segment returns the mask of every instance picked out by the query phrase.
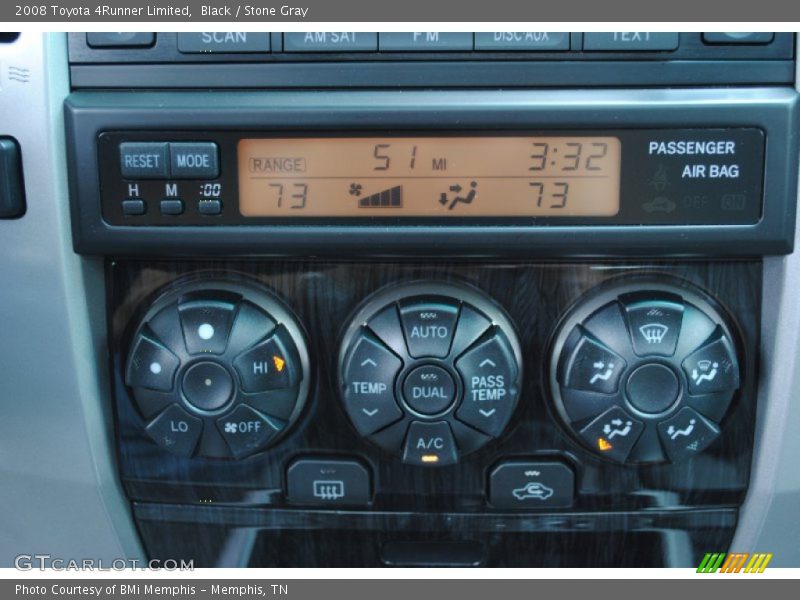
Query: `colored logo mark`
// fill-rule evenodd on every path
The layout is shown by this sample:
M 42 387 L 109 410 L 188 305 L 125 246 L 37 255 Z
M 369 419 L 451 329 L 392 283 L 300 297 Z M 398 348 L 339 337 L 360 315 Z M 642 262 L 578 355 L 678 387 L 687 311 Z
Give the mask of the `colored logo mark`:
M 773 556 L 773 553 L 706 553 L 696 572 L 701 573 L 738 573 L 742 572 L 747 573 L 763 573 Z

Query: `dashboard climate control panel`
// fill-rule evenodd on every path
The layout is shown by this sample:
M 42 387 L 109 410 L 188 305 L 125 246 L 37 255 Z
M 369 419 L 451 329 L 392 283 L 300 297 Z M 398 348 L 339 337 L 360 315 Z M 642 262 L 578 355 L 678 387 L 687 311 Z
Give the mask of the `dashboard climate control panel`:
M 178 285 L 159 298 L 146 313 L 137 327 L 127 362 L 125 381 L 132 390 L 150 437 L 164 449 L 179 455 L 240 459 L 271 446 L 291 427 L 302 411 L 309 389 L 309 358 L 304 334 L 294 318 L 278 299 L 256 286 L 243 283 L 204 281 Z
M 476 450 L 503 433 L 514 413 L 521 388 L 522 370 L 520 345 L 513 326 L 503 310 L 484 294 L 470 287 L 445 283 L 407 283 L 385 289 L 368 299 L 353 319 L 344 337 L 340 358 L 340 388 L 346 412 L 358 433 L 389 452 L 400 455 L 404 463 L 425 466 L 445 466 L 457 463 L 460 457 Z
M 635 462 L 648 463 L 683 461 L 703 451 L 719 436 L 721 423 L 740 384 L 740 368 L 733 335 L 722 312 L 699 293 L 662 285 L 633 287 L 629 285 L 603 292 L 581 302 L 563 322 L 555 342 L 550 374 L 551 386 L 558 411 L 572 433 L 593 452 L 619 463 Z

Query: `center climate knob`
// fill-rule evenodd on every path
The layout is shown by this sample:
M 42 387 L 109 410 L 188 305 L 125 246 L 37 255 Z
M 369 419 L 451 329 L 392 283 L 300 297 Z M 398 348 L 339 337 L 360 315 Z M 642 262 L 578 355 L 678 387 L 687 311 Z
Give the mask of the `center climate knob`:
M 448 282 L 414 282 L 384 288 L 373 295 L 354 314 L 343 336 L 339 360 L 339 385 L 345 410 L 358 434 L 399 457 L 405 464 L 426 467 L 443 467 L 451 465 L 503 434 L 513 417 L 520 393 L 522 380 L 521 350 L 513 324 L 500 306 L 475 287 Z
M 411 371 L 406 378 L 403 387 L 404 400 L 412 410 L 425 415 L 434 415 L 442 412 L 450 406 L 456 394 L 456 388 L 455 381 L 445 369 L 435 365 L 424 365 Z

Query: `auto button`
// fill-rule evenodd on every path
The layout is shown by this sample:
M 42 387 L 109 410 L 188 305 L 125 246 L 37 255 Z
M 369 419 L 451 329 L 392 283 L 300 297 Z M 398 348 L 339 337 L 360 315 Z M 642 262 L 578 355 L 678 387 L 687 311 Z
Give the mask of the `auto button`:
M 451 300 L 431 298 L 425 301 L 414 301 L 409 304 L 400 304 L 400 316 L 409 353 L 413 358 L 428 357 L 445 358 L 449 352 L 458 315 L 458 305 Z

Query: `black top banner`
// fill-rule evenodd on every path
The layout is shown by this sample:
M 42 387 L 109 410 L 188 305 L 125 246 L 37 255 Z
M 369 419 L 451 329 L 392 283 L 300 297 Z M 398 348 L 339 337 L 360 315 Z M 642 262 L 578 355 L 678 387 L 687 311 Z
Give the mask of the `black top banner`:
M 600 22 L 788 22 L 800 20 L 800 3 L 781 0 L 673 0 L 667 2 L 643 2 L 639 0 L 574 0 L 570 2 L 503 0 L 480 1 L 476 0 L 405 0 L 401 2 L 376 2 L 372 0 L 304 0 L 277 2 L 262 0 L 170 0 L 166 2 L 127 0 L 100 2 L 93 0 L 14 0 L 0 4 L 0 19 L 8 26 L 14 23 L 144 22 L 380 22 L 564 22 L 571 21 Z

